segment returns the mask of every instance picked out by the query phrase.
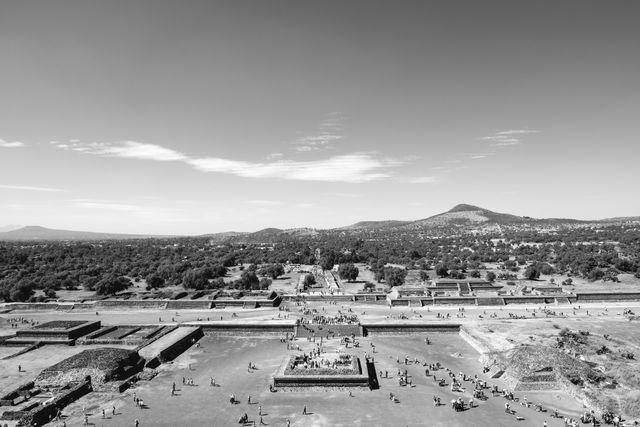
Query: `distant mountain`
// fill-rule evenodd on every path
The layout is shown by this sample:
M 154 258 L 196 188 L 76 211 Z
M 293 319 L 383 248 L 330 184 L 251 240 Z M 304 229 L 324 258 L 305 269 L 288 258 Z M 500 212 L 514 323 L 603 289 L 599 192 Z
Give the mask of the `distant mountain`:
M 419 232 L 423 231 L 445 233 L 498 231 L 505 228 L 551 230 L 566 227 L 576 227 L 607 224 L 619 224 L 633 222 L 640 222 L 640 217 L 627 217 L 588 221 L 564 218 L 551 218 L 539 219 L 526 216 L 520 216 L 504 213 L 500 213 L 476 206 L 467 204 L 460 204 L 447 211 L 427 218 L 413 221 L 365 221 L 335 230 L 358 232 L 376 230 L 380 231 Z
M 458 204 L 448 211 L 425 219 L 414 221 L 409 225 L 413 227 L 432 227 L 454 225 L 490 224 L 503 225 L 520 224 L 535 221 L 537 221 L 529 217 L 522 217 L 510 214 L 494 212 L 480 207 L 466 204 Z
M 417 233 L 426 233 L 436 236 L 444 236 L 453 234 L 498 232 L 508 230 L 528 230 L 550 232 L 567 228 L 628 224 L 633 223 L 640 224 L 640 217 L 621 217 L 596 220 L 582 220 L 558 218 L 540 219 L 497 212 L 467 204 L 460 204 L 447 211 L 427 218 L 411 221 L 388 220 L 380 221 L 363 221 L 344 227 L 324 230 L 311 228 L 294 228 L 288 229 L 268 228 L 254 232 L 225 232 L 201 235 L 195 237 L 204 237 L 219 242 L 236 242 L 267 243 L 304 237 L 323 235 L 336 233 L 351 234 L 386 232 L 406 234 Z M 30 226 L 12 229 L 13 225 L 1 228 L 9 231 L 0 232 L 0 241 L 51 240 L 90 240 L 131 239 L 178 236 L 160 236 L 88 232 L 50 229 L 37 226 Z
M 131 239 L 153 237 L 151 236 L 126 234 L 89 232 L 83 231 L 76 231 L 52 229 L 39 226 L 27 226 L 5 232 L 0 232 L 0 241 L 20 241 L 53 240 L 99 240 L 122 239 Z
M 5 232 L 6 232 L 18 229 L 23 227 L 20 225 L 8 225 L 4 226 L 0 226 L 0 233 Z
M 363 221 L 344 227 L 338 228 L 338 230 L 358 230 L 356 229 L 371 230 L 389 228 L 410 224 L 413 221 L 387 220 L 380 221 Z

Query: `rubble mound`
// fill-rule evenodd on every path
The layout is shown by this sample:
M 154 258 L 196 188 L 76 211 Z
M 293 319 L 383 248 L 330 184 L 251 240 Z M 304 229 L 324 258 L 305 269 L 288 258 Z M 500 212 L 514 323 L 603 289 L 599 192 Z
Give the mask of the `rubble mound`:
M 140 358 L 136 351 L 114 348 L 102 348 L 85 350 L 43 370 L 34 381 L 41 388 L 59 387 L 70 382 L 82 381 L 89 375 L 94 389 L 98 389 L 107 382 L 123 379 L 139 371 L 144 364 L 144 359 Z
M 572 385 L 580 386 L 586 383 L 597 383 L 604 379 L 601 373 L 593 368 L 589 363 L 572 356 L 557 348 L 546 346 L 521 346 L 506 353 L 500 364 L 511 387 L 516 391 L 533 390 L 545 390 L 562 389 Z

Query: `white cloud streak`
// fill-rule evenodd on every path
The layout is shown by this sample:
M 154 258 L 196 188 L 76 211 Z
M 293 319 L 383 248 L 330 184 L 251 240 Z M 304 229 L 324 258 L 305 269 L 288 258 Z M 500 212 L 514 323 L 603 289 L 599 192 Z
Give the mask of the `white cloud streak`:
M 386 159 L 378 159 L 367 153 L 356 153 L 347 155 L 335 156 L 328 159 L 311 161 L 295 161 L 285 160 L 268 163 L 255 163 L 215 158 L 190 159 L 186 162 L 198 170 L 209 172 L 227 173 L 247 178 L 275 178 L 308 181 L 343 182 L 359 183 L 377 180 L 390 177 L 389 168 L 400 166 L 402 162 Z
M 496 135 L 519 135 L 537 133 L 540 131 L 534 130 L 507 130 L 505 131 L 501 131 L 496 133 Z
M 405 159 L 380 158 L 374 153 L 356 153 L 334 156 L 326 159 L 307 161 L 279 160 L 260 162 L 253 162 L 212 157 L 190 157 L 180 152 L 154 144 L 126 141 L 111 143 L 61 143 L 53 141 L 53 145 L 64 150 L 100 156 L 159 161 L 181 161 L 200 171 L 228 174 L 246 178 L 271 178 L 306 181 L 363 183 L 391 177 L 391 169 L 399 167 L 411 160 Z
M 16 185 L 12 185 L 0 184 L 0 189 L 15 190 L 22 191 L 26 191 L 49 192 L 65 192 L 66 190 L 56 188 L 44 187 L 28 186 Z
M 66 150 L 79 152 L 89 154 L 113 157 L 161 161 L 175 161 L 186 160 L 187 156 L 174 150 L 153 144 L 143 143 L 132 141 L 123 141 L 115 143 L 100 143 L 96 142 L 86 143 L 78 142 L 60 143 L 56 141 L 50 142 L 58 147 Z
M 528 130 L 516 129 L 514 130 L 508 130 L 496 132 L 495 134 L 489 136 L 481 137 L 480 140 L 486 141 L 490 141 L 490 146 L 495 147 L 504 147 L 520 145 L 522 144 L 522 139 L 523 135 L 539 133 L 539 131 L 535 130 Z
M 0 139 L 0 148 L 18 148 L 23 147 L 26 145 L 24 143 L 17 141 L 13 141 L 11 142 Z
M 301 137 L 294 142 L 294 150 L 301 152 L 311 152 L 325 150 L 333 148 L 335 142 L 339 141 L 345 138 L 342 134 L 343 128 L 343 124 L 346 119 L 347 118 L 338 112 L 332 112 L 327 115 L 318 128 L 317 134 Z

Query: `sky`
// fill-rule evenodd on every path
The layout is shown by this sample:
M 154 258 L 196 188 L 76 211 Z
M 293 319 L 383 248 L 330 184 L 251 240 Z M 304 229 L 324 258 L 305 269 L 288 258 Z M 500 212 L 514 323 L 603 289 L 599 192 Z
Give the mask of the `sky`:
M 153 234 L 192 234 L 297 227 L 333 228 L 364 220 L 416 220 L 443 212 L 462 202 L 517 215 L 587 219 L 640 215 L 636 186 L 640 183 L 640 1 L 539 0 L 529 1 L 221 0 L 193 1 L 0 0 L 0 226 L 15 224 L 77 230 Z

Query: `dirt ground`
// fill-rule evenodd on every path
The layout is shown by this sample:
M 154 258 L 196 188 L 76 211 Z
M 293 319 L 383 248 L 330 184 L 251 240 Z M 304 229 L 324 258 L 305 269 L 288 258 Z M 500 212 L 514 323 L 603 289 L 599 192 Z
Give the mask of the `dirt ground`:
M 541 425 L 546 419 L 550 426 L 561 425 L 561 421 L 550 417 L 550 412 L 535 413 L 534 409 L 515 404 L 516 415 L 504 414 L 504 399 L 499 397 L 477 402 L 477 406 L 462 412 L 453 412 L 448 401 L 461 395 L 468 403 L 470 383 L 465 383 L 466 392 L 451 392 L 448 387 L 439 387 L 432 378 L 425 376 L 423 362 L 439 362 L 453 371 L 482 375 L 477 352 L 455 334 L 430 334 L 431 344 L 425 345 L 423 336 L 382 337 L 362 338 L 360 348 L 342 351 L 368 352 L 374 357 L 377 371 L 388 372 L 390 378 L 379 378 L 380 389 L 353 389 L 351 398 L 347 389 L 307 389 L 270 392 L 268 387 L 272 376 L 290 351 L 276 338 L 243 338 L 207 336 L 201 340 L 199 348 L 193 347 L 179 357 L 172 364 L 161 366 L 159 375 L 150 382 L 143 382 L 121 396 L 91 394 L 69 406 L 64 412 L 67 417 L 67 425 L 81 425 L 83 406 L 90 415 L 90 422 L 98 426 L 133 425 L 136 419 L 144 426 L 204 425 L 225 426 L 234 425 L 244 412 L 259 425 L 261 408 L 265 425 L 284 426 L 289 419 L 292 426 L 349 426 L 353 425 L 384 426 L 397 425 L 424 426 L 427 418 L 430 426 L 485 426 L 506 425 L 516 422 L 515 416 L 523 417 L 522 425 Z M 582 408 L 567 396 L 548 393 L 535 398 L 547 408 L 553 407 L 566 414 L 577 415 Z M 397 379 L 398 369 L 407 370 L 414 387 L 400 386 Z M 139 409 L 133 403 L 133 392 L 144 401 L 145 409 Z M 418 358 L 420 363 L 404 365 L 404 355 Z M 303 340 L 297 340 L 303 350 L 310 350 L 314 344 Z M 182 385 L 182 377 L 193 378 L 195 386 Z M 433 396 L 440 397 L 444 405 L 434 407 Z M 177 397 L 169 395 L 173 381 L 177 388 Z M 339 344 L 337 339 L 329 344 L 329 351 L 334 351 Z M 257 370 L 249 372 L 247 366 L 249 362 L 256 363 Z M 241 402 L 235 405 L 229 403 L 231 393 Z M 438 378 L 449 378 L 443 369 L 436 372 Z M 389 393 L 396 395 L 400 403 L 389 400 Z M 102 420 L 101 408 L 110 415 Z M 210 377 L 220 386 L 210 387 Z M 499 380 L 489 380 L 490 384 L 502 385 Z M 111 415 L 112 404 L 116 406 L 116 416 Z M 375 345 L 376 353 L 372 353 L 371 341 Z M 306 405 L 308 415 L 301 414 Z M 402 359 L 400 365 L 395 361 L 398 357 Z M 531 394 L 528 401 L 534 401 Z
M 92 393 L 65 409 L 67 426 L 82 425 L 82 407 L 90 413 L 90 422 L 98 426 L 133 425 L 137 418 L 141 426 L 172 425 L 234 425 L 244 412 L 259 425 L 258 407 L 262 405 L 264 424 L 284 427 L 288 418 L 293 426 L 344 426 L 357 425 L 380 426 L 422 426 L 428 418 L 430 426 L 509 425 L 516 423 L 515 417 L 504 413 L 504 399 L 497 397 L 478 402 L 478 408 L 455 413 L 447 402 L 461 394 L 468 402 L 469 392 L 454 393 L 425 376 L 422 364 L 405 366 L 415 387 L 401 387 L 397 381 L 397 358 L 409 357 L 432 363 L 438 361 L 456 373 L 461 371 L 485 379 L 481 373 L 480 354 L 457 334 L 427 334 L 433 344 L 424 345 L 425 334 L 364 337 L 359 349 L 348 349 L 362 356 L 367 352 L 374 356 L 376 371 L 388 371 L 390 378 L 379 378 L 380 390 L 354 390 L 351 398 L 346 389 L 309 389 L 271 393 L 268 387 L 273 375 L 286 356 L 292 354 L 277 337 L 241 337 L 207 336 L 200 341 L 201 347 L 193 346 L 170 364 L 162 365 L 156 378 L 120 395 Z M 533 317 L 533 310 L 539 306 L 465 307 L 463 312 L 457 307 L 415 307 L 391 308 L 383 305 L 309 303 L 306 307 L 328 315 L 349 312 L 359 315 L 361 322 L 435 322 L 464 324 L 483 345 L 493 350 L 509 348 L 521 344 L 550 338 L 559 328 L 588 329 L 594 334 L 609 334 L 640 349 L 640 341 L 634 324 L 621 315 L 627 307 L 640 314 L 640 303 L 602 303 L 583 305 L 551 305 L 547 307 L 563 317 Z M 271 321 L 287 315 L 291 321 L 299 317 L 304 306 L 290 303 L 286 312 L 276 308 L 193 310 L 136 310 L 102 311 L 76 310 L 65 312 L 22 311 L 0 315 L 0 336 L 13 332 L 6 319 L 18 317 L 43 322 L 47 320 L 101 320 L 103 325 L 132 324 L 176 324 L 196 321 L 225 322 L 258 322 Z M 82 347 L 47 346 L 14 359 L 0 360 L 0 386 L 3 390 L 33 378 L 44 368 L 82 350 Z M 584 410 L 581 403 L 561 392 L 528 393 L 528 401 L 542 403 L 546 409 L 557 408 L 561 414 L 575 417 Z M 515 403 L 516 415 L 524 418 L 519 425 L 542 426 L 545 419 L 549 426 L 562 426 L 562 420 L 549 417 L 549 412 L 539 413 Z M 140 409 L 133 405 L 133 391 L 145 401 L 146 409 Z M 296 341 L 307 352 L 314 344 L 305 340 Z M 182 386 L 182 377 L 194 379 L 195 386 Z M 241 404 L 230 405 L 228 399 L 233 392 Z M 178 396 L 170 396 L 171 383 L 176 381 Z M 439 396 L 445 405 L 434 407 L 433 396 Z M 251 360 L 259 368 L 250 373 L 246 367 Z M 209 377 L 214 377 L 220 387 L 209 387 Z M 396 395 L 400 403 L 389 401 L 389 393 Z M 248 394 L 259 403 L 247 405 Z M 329 351 L 336 351 L 338 342 L 329 344 Z M 486 379 L 502 388 L 502 381 Z M 26 372 L 18 373 L 17 364 L 24 366 Z M 116 416 L 110 415 L 112 405 L 116 405 Z M 309 415 L 300 414 L 306 404 Z M 102 419 L 101 408 L 106 410 L 107 418 Z M 445 371 L 439 371 L 438 377 L 446 377 Z M 377 351 L 372 354 L 372 341 Z M 513 315 L 527 318 L 515 320 Z

